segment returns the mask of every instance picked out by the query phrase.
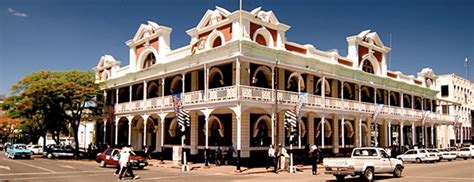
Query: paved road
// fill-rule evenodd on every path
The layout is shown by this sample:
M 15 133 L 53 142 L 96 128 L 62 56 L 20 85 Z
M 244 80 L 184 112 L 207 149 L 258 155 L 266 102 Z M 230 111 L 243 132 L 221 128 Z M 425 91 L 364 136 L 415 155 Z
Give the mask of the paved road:
M 115 168 L 101 168 L 93 161 L 53 160 L 38 158 L 31 160 L 15 160 L 7 159 L 1 151 L 0 154 L 0 181 L 55 181 L 59 182 L 74 181 L 116 181 L 117 179 L 113 174 Z M 277 174 L 266 172 L 264 168 L 250 169 L 253 174 L 243 175 L 237 175 L 230 172 L 234 167 L 216 167 L 209 169 L 199 169 L 184 173 L 175 168 L 167 168 L 149 167 L 144 170 L 134 170 L 141 177 L 138 181 L 184 181 L 188 182 L 203 181 L 288 181 L 292 181 L 296 180 L 301 181 L 336 181 L 333 176 L 320 174 L 316 176 L 311 175 L 309 170 L 292 174 L 281 172 Z M 441 181 L 469 181 L 474 182 L 474 159 L 469 160 L 459 160 L 451 162 L 444 162 L 433 164 L 407 164 L 403 173 L 404 178 L 393 178 L 389 175 L 376 176 L 377 181 Z M 348 178 L 347 181 L 358 181 L 358 178 Z

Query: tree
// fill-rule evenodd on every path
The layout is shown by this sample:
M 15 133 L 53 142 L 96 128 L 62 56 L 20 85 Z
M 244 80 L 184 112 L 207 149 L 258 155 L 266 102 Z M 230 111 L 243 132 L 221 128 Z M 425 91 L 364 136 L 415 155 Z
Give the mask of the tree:
M 45 71 L 40 71 L 26 76 L 11 88 L 17 96 L 12 97 L 8 105 L 12 113 L 16 113 L 20 117 L 29 119 L 37 128 L 37 132 L 41 134 L 52 133 L 55 140 L 59 143 L 59 134 L 68 132 L 68 127 L 71 127 L 76 149 L 79 149 L 79 145 L 77 133 L 81 121 L 87 117 L 91 117 L 84 111 L 95 111 L 93 112 L 87 112 L 91 115 L 100 113 L 101 100 L 97 99 L 101 92 L 99 86 L 95 82 L 94 74 L 90 72 L 84 72 L 74 70 L 70 71 L 59 72 Z M 78 150 L 76 150 L 76 158 L 78 155 Z

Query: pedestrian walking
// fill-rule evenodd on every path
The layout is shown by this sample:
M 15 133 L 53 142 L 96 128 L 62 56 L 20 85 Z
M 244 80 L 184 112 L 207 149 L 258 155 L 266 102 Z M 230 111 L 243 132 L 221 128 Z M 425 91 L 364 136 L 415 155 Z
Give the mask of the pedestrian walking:
M 121 149 L 119 163 L 120 167 L 119 180 L 120 180 L 128 175 L 134 179 L 138 179 L 139 177 L 138 175 L 134 175 L 130 162 L 130 158 L 133 153 L 132 149 L 128 147 L 125 147 Z
M 267 157 L 267 164 L 266 169 L 269 170 L 267 169 L 273 166 L 274 170 L 275 171 L 276 171 L 276 167 L 275 167 L 274 166 L 276 166 L 274 163 L 275 161 L 275 150 L 273 145 L 270 145 L 268 150 Z
M 236 153 L 235 149 L 233 147 L 232 141 L 231 144 L 228 146 L 227 151 L 225 157 L 225 165 L 231 165 L 229 164 L 233 163 L 233 154 Z
M 309 156 L 312 167 L 312 173 L 313 175 L 317 175 L 318 174 L 317 171 L 317 165 L 319 161 L 319 156 L 320 158 L 319 154 L 318 149 L 316 145 L 313 145 L 310 150 L 309 154 L 310 154 Z
M 216 166 L 220 166 L 221 165 L 222 155 L 222 151 L 220 147 L 221 146 L 217 146 L 216 150 L 215 151 L 215 162 Z
M 288 168 L 288 164 L 287 163 L 289 158 L 289 154 L 287 152 L 286 148 L 281 145 L 283 144 L 279 144 L 279 150 L 278 154 L 279 160 L 279 169 L 288 170 L 289 172 Z

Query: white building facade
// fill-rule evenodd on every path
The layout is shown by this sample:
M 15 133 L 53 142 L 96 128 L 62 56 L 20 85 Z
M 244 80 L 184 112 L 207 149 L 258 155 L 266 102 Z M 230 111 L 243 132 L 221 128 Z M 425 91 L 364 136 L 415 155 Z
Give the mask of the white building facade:
M 474 109 L 474 84 L 470 81 L 454 74 L 449 74 L 445 75 L 440 75 L 437 80 L 437 85 L 439 92 L 437 97 L 441 100 L 439 110 L 442 113 L 456 116 L 453 125 L 447 126 L 442 126 L 438 127 L 439 134 L 437 139 L 445 146 L 454 146 L 457 144 L 467 145 L 472 143 L 472 117 Z
M 95 70 L 97 82 L 102 84 L 109 116 L 106 120 L 96 123 L 105 142 L 112 144 L 129 144 L 138 149 L 146 145 L 159 152 L 169 153 L 173 146 L 180 145 L 182 133 L 186 136 L 184 149 L 197 160 L 202 158 L 204 151 L 220 146 L 234 145 L 239 157 L 248 159 L 252 156 L 264 156 L 269 144 L 289 145 L 289 134 L 284 127 L 284 115 L 287 110 L 293 109 L 300 100 L 304 103 L 301 112 L 297 148 L 301 149 L 307 145 L 317 145 L 329 153 L 346 153 L 355 147 L 366 146 L 399 147 L 409 145 L 437 145 L 435 127 L 452 125 L 455 118 L 451 115 L 438 112 L 437 103 L 436 77 L 430 69 L 424 69 L 416 77 L 387 69 L 387 55 L 391 49 L 383 44 L 377 33 L 367 30 L 346 38 L 348 45 L 348 55 L 343 56 L 333 51 L 329 52 L 320 50 L 313 45 L 303 45 L 289 41 L 285 34 L 291 27 L 280 22 L 272 11 L 265 11 L 259 8 L 250 11 L 237 11 L 231 12 L 219 7 L 207 11 L 197 26 L 187 31 L 190 38 L 190 44 L 174 50 L 170 49 L 170 34 L 172 29 L 150 21 L 141 25 L 132 39 L 126 42 L 130 49 L 129 65 L 121 67 L 120 62 L 109 55 L 102 56 Z M 190 128 L 183 133 L 177 128 L 177 122 L 174 118 L 173 94 L 180 94 L 184 109 L 190 112 L 191 120 Z M 307 97 L 301 99 L 301 93 L 307 93 Z

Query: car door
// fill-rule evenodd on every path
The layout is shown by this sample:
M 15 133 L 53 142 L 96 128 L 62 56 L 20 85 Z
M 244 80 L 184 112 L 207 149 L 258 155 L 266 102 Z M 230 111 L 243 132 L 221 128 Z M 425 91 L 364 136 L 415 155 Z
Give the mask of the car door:
M 410 161 L 411 162 L 415 161 L 416 155 L 416 151 L 412 150 L 410 150 L 406 152 L 406 161 Z
M 382 167 L 381 172 L 385 173 L 393 171 L 392 170 L 392 163 L 390 157 L 384 150 L 380 150 L 380 158 L 381 156 L 380 162 L 381 160 L 380 164 Z

